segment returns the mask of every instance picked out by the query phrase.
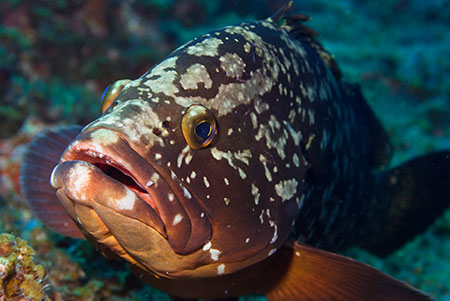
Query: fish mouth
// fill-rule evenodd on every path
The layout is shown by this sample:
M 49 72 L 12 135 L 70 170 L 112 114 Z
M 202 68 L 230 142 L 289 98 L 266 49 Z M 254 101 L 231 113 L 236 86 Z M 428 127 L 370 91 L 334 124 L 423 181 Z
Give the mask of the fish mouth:
M 54 188 L 58 189 L 63 188 L 66 196 L 73 202 L 93 208 L 103 221 L 106 209 L 113 210 L 117 213 L 128 218 L 136 220 L 152 228 L 167 240 L 174 252 L 178 254 L 186 254 L 194 252 L 204 245 L 211 236 L 211 226 L 206 216 L 195 197 L 171 172 L 146 159 L 133 149 L 122 134 L 108 129 L 98 128 L 81 133 L 69 146 L 61 158 L 61 162 L 54 170 L 51 181 Z M 105 222 L 106 227 L 119 241 L 127 251 L 134 251 L 127 249 L 127 245 L 132 239 L 142 240 L 146 237 L 125 237 L 121 239 L 114 231 L 115 225 Z M 68 211 L 74 222 L 83 218 L 76 213 L 72 214 Z M 86 175 L 90 175 L 85 183 L 74 184 Z M 80 191 L 81 186 L 84 190 Z
M 110 157 L 89 148 L 87 144 L 85 147 L 73 153 L 66 153 L 64 157 L 64 161 L 82 161 L 91 164 L 97 168 L 106 176 L 115 180 L 125 186 L 148 204 L 155 212 L 160 217 L 157 206 L 150 194 L 148 188 L 154 184 L 153 182 L 146 183 L 147 189 L 136 178 L 124 165 L 120 164 L 120 160 L 115 159 L 114 157 Z

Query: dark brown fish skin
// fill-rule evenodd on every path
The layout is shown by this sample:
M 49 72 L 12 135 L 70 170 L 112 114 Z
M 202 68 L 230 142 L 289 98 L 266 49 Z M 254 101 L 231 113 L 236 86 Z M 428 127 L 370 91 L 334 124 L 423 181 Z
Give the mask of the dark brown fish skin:
M 93 174 L 101 174 L 96 164 L 110 165 L 132 178 L 140 189 L 133 189 L 137 197 L 128 199 L 131 217 L 135 203 L 148 203 L 148 211 L 159 215 L 165 227 L 147 222 L 148 229 L 132 234 L 130 229 L 115 229 L 114 220 L 120 218 L 108 211 L 91 208 L 110 231 L 106 234 L 115 238 L 125 254 L 157 274 L 169 276 L 206 276 L 232 272 L 262 260 L 277 250 L 290 237 L 331 251 L 356 242 L 365 230 L 358 231 L 372 215 L 376 179 L 370 170 L 380 165 L 389 157 L 389 145 L 382 129 L 365 103 L 357 88 L 341 82 L 339 71 L 333 59 L 312 36 L 312 32 L 300 23 L 306 18 L 287 18 L 283 22 L 275 17 L 267 20 L 228 27 L 202 36 L 176 50 L 165 60 L 138 79 L 128 83 L 104 115 L 86 127 L 81 134 L 69 147 L 62 158 L 63 164 L 55 169 L 53 185 L 77 206 L 82 204 L 68 175 L 70 171 L 84 171 L 82 160 L 91 164 Z M 201 104 L 213 113 L 218 123 L 218 132 L 212 144 L 203 149 L 192 149 L 187 145 L 180 127 L 184 112 L 193 104 Z M 87 176 L 83 195 L 96 187 Z M 68 210 L 74 221 L 83 220 L 76 210 Z M 144 256 L 135 249 L 150 251 Z M 127 216 L 116 211 L 122 221 Z M 98 241 L 102 238 L 85 231 Z M 115 179 L 117 185 L 125 185 L 119 179 Z
M 333 249 L 354 241 L 355 229 L 359 222 L 356 217 L 364 216 L 370 202 L 354 202 L 365 198 L 370 180 L 371 146 L 375 144 L 365 114 L 360 114 L 358 99 L 350 97 L 346 87 L 339 82 L 321 58 L 326 53 L 308 34 L 304 35 L 294 32 L 299 26 L 279 25 L 271 19 L 233 26 L 207 34 L 178 49 L 162 62 L 140 78 L 126 85 L 112 106 L 103 116 L 84 128 L 82 135 L 69 146 L 62 158 L 75 172 L 81 165 L 75 160 L 84 160 L 94 164 L 100 159 L 129 175 L 149 194 L 160 212 L 165 211 L 164 224 L 168 234 L 168 245 L 163 243 L 161 234 L 157 231 L 134 238 L 126 231 L 113 230 L 115 218 L 104 216 L 94 209 L 126 252 L 148 269 L 165 276 L 204 276 L 230 273 L 259 261 L 274 253 L 293 232 L 305 242 Z M 193 104 L 201 104 L 213 112 L 218 123 L 218 133 L 212 144 L 205 149 L 193 150 L 187 145 L 180 128 L 183 113 Z M 63 189 L 75 204 L 80 202 L 70 190 L 70 176 L 65 183 L 55 179 L 54 188 Z M 104 160 L 110 149 L 121 149 L 121 144 L 127 144 L 138 156 L 127 158 L 126 150 Z M 134 250 L 138 244 L 141 251 L 146 237 L 149 255 L 143 256 Z M 151 167 L 152 171 L 137 171 L 141 160 Z M 193 231 L 172 231 L 171 223 Z M 199 239 L 191 241 L 181 238 L 197 232 Z M 74 221 L 83 218 L 72 212 Z M 87 178 L 85 186 L 94 190 Z M 174 194 L 178 207 L 172 207 Z M 170 127 L 163 127 L 165 120 L 171 123 Z

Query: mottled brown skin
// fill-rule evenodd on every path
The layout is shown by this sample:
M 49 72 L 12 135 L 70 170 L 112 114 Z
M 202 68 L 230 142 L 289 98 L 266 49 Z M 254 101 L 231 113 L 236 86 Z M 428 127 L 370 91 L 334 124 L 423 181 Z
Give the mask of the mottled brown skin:
M 338 81 L 322 59 L 325 53 L 309 35 L 296 31 L 301 25 L 278 25 L 276 21 L 270 19 L 226 28 L 200 37 L 180 48 L 143 76 L 127 85 L 104 115 L 83 129 L 82 133 L 68 148 L 62 158 L 63 164 L 55 169 L 52 183 L 61 198 L 67 197 L 75 205 L 66 205 L 66 209 L 84 233 L 108 248 L 120 249 L 120 256 L 160 275 L 172 276 L 207 276 L 227 274 L 260 261 L 276 251 L 292 233 L 294 222 L 297 235 L 307 242 L 333 248 L 352 242 L 358 220 L 355 213 L 364 218 L 368 202 L 356 203 L 365 191 L 366 181 L 370 180 L 370 145 L 374 144 L 367 121 L 367 116 L 360 110 L 362 99 L 351 97 L 345 86 Z M 84 204 L 77 195 L 90 196 L 97 182 L 105 182 L 107 176 L 92 165 L 99 163 L 111 165 L 132 178 L 141 188 L 134 204 L 140 208 L 145 204 L 140 197 L 147 195 L 148 210 L 129 208 L 111 211 L 103 198 L 119 199 L 127 196 L 124 187 L 109 190 L 112 196 L 94 195 Z M 193 149 L 187 144 L 180 128 L 184 112 L 193 104 L 205 105 L 214 115 L 218 124 L 218 132 L 211 145 L 202 149 Z M 99 215 L 97 228 L 104 222 L 109 232 L 95 233 L 83 226 L 93 216 Z M 145 230 L 143 224 L 135 225 L 136 220 L 144 221 L 157 212 L 165 229 L 148 222 Z M 70 175 L 88 174 L 83 185 L 71 185 L 75 180 Z M 88 219 L 78 212 L 78 205 L 90 214 Z M 169 192 L 175 195 L 175 201 L 168 201 Z M 165 121 L 171 122 L 171 126 L 163 127 Z M 77 159 L 92 163 L 88 166 Z M 146 187 L 150 180 L 154 185 Z
M 284 19 L 283 11 L 266 20 L 228 27 L 204 35 L 181 47 L 137 80 L 128 82 L 102 116 L 85 127 L 66 149 L 51 176 L 51 183 L 62 206 L 84 235 L 107 255 L 118 256 L 128 261 L 136 271 L 154 285 L 173 294 L 186 297 L 223 297 L 267 291 L 269 287 L 278 287 L 268 294 L 275 298 L 291 293 L 295 296 L 309 296 L 303 289 L 319 282 L 323 295 L 314 289 L 310 296 L 336 296 L 332 291 L 324 291 L 330 282 L 347 287 L 349 291 L 340 295 L 355 298 L 368 295 L 361 292 L 374 283 L 367 292 L 376 292 L 386 283 L 393 284 L 395 295 L 406 291 L 417 297 L 424 296 L 367 266 L 344 257 L 296 244 L 281 252 L 276 252 L 290 239 L 332 251 L 351 244 L 368 242 L 367 232 L 382 238 L 382 229 L 366 223 L 386 216 L 392 199 L 395 204 L 398 190 L 393 185 L 388 200 L 381 202 L 382 196 L 374 192 L 383 190 L 388 176 L 400 177 L 411 173 L 408 165 L 399 173 L 372 175 L 372 169 L 387 163 L 391 152 L 387 136 L 365 102 L 358 88 L 341 82 L 339 69 L 333 58 L 312 36 L 314 32 L 301 24 L 305 16 L 295 16 Z M 286 261 L 286 285 L 282 288 L 272 282 L 268 284 L 261 271 L 269 268 L 276 274 L 283 273 L 275 260 L 284 254 L 306 257 Z M 209 132 L 197 132 L 197 125 L 208 119 Z M 64 233 L 77 233 L 66 221 Z M 328 268 L 341 272 L 321 275 Z M 386 221 L 398 211 L 395 206 Z M 246 287 L 245 282 L 255 283 L 255 287 Z M 383 243 L 372 241 L 374 247 Z M 305 284 L 299 289 L 297 282 Z M 399 231 L 392 239 L 400 237 Z

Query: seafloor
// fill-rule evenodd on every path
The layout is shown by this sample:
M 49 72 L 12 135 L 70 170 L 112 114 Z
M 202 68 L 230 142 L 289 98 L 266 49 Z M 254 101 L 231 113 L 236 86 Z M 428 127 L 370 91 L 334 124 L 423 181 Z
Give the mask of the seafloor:
M 27 0 L 1 0 L 0 6 L 0 233 L 11 233 L 25 240 L 36 252 L 33 263 L 44 265 L 47 273 L 44 281 L 36 278 L 45 288 L 44 293 L 53 300 L 167 300 L 167 296 L 143 284 L 129 272 L 125 264 L 105 260 L 86 242 L 65 238 L 43 227 L 26 207 L 19 193 L 18 178 L 20 159 L 26 143 L 42 128 L 57 124 L 86 123 L 100 114 L 100 99 L 102 91 L 109 83 L 122 78 L 136 78 L 174 49 L 195 36 L 221 26 L 266 17 L 287 1 L 261 0 L 236 1 L 182 0 L 113 1 L 99 0 Z M 309 25 L 320 34 L 320 41 L 335 55 L 347 81 L 360 82 L 368 101 L 391 135 L 395 149 L 394 164 L 423 153 L 450 147 L 450 3 L 444 0 L 379 0 L 355 1 L 296 0 L 296 12 L 311 15 Z M 345 253 L 370 264 L 429 293 L 438 300 L 450 300 L 450 211 L 422 235 L 384 260 L 359 249 L 350 249 Z M 24 253 L 23 242 L 8 236 L 1 236 L 0 249 L 3 240 L 10 241 L 8 254 Z M 42 272 L 37 264 L 34 272 Z M 241 300 L 250 300 L 258 297 L 248 297 Z

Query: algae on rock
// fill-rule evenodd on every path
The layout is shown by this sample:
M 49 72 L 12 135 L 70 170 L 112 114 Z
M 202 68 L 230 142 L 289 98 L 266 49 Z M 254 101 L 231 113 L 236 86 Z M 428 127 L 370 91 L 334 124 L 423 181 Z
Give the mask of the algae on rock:
M 33 260 L 35 252 L 25 241 L 13 235 L 4 233 L 0 235 L 0 299 L 13 300 L 47 300 L 48 298 L 44 291 L 44 278 L 46 274 L 43 266 L 35 263 Z

